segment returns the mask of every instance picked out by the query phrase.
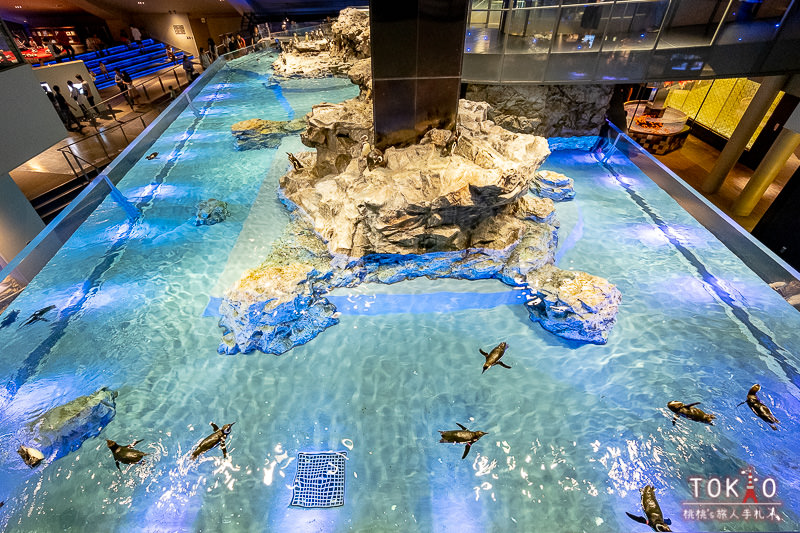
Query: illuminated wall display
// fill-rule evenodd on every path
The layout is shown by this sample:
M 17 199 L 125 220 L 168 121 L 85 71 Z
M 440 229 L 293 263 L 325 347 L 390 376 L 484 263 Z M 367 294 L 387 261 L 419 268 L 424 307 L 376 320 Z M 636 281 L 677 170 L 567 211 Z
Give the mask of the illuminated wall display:
M 759 87 L 760 84 L 745 78 L 731 78 L 726 79 L 689 81 L 676 83 L 670 90 L 666 102 L 667 106 L 682 111 L 697 123 L 726 138 L 730 137 Z M 748 143 L 747 148 L 752 146 L 783 95 L 782 91 L 775 99 Z

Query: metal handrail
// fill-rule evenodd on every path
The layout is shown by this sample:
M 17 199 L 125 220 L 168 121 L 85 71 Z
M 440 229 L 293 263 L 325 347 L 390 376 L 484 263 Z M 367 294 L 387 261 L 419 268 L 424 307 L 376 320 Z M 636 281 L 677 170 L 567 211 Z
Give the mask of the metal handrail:
M 84 170 L 81 160 L 97 170 L 102 170 L 93 163 L 78 155 L 73 151 L 72 147 L 81 143 L 84 143 L 94 138 L 98 139 L 100 145 L 109 161 L 114 159 L 109 153 L 101 136 L 109 133 L 118 128 L 122 133 L 127 144 L 131 143 L 124 129 L 125 125 L 138 119 L 140 120 L 144 129 L 147 125 L 144 119 L 144 113 L 139 113 L 135 116 L 125 121 L 118 121 L 119 123 L 89 136 L 82 138 L 63 147 L 57 149 L 62 154 L 72 170 L 76 178 L 86 175 L 87 171 Z M 73 157 L 78 165 L 80 172 L 77 171 L 67 155 L 67 151 Z
M 122 91 L 96 104 L 92 107 L 99 109 L 99 106 L 105 104 L 116 121 L 116 116 L 112 106 L 107 103 L 118 98 L 122 94 L 129 103 L 134 99 L 130 92 L 140 86 L 144 93 L 145 97 L 149 99 L 149 95 L 147 91 L 146 84 L 154 79 L 158 79 L 160 86 L 161 84 L 162 94 L 166 94 L 167 90 L 164 86 L 161 77 L 166 75 L 171 71 L 174 75 L 179 89 L 181 87 L 181 83 L 176 72 L 177 68 L 182 68 L 182 65 L 176 65 L 163 72 L 159 72 L 148 78 L 140 81 L 134 84 L 133 88 Z M 187 52 L 180 50 L 185 54 Z

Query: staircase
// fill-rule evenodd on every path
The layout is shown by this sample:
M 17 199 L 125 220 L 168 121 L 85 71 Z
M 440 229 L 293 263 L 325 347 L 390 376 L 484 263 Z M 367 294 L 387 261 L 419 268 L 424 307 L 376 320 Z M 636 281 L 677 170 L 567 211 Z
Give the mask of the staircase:
M 95 75 L 95 85 L 98 90 L 114 85 L 114 70 L 119 69 L 126 72 L 133 79 L 138 79 L 173 65 L 180 65 L 184 56 L 183 50 L 175 53 L 175 62 L 170 62 L 167 55 L 167 46 L 163 43 L 150 39 L 142 40 L 142 49 L 133 43 L 130 48 L 124 45 L 110 47 L 103 50 L 107 55 L 98 57 L 94 51 L 75 55 L 75 59 L 83 61 L 88 69 Z M 99 64 L 103 62 L 109 74 L 104 76 L 101 72 Z M 55 61 L 48 61 L 47 65 L 55 64 Z
M 55 218 L 71 201 L 77 197 L 80 193 L 99 173 L 98 169 L 93 169 L 84 175 L 73 179 L 56 187 L 37 197 L 31 200 L 32 205 L 45 224 L 47 224 Z

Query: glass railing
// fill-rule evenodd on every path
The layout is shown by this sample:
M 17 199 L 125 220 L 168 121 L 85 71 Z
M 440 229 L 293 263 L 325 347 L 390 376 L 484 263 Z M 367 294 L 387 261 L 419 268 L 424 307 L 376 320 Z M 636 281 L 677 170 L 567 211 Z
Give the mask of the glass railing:
M 671 197 L 730 250 L 736 255 L 756 274 L 767 283 L 786 282 L 800 279 L 800 273 L 776 255 L 729 217 L 721 211 L 614 125 L 607 122 L 602 131 L 594 152 L 598 160 L 613 166 L 615 154 L 621 154 L 636 166 Z
M 473 0 L 469 16 L 462 78 L 468 82 L 524 82 L 595 81 L 599 82 L 692 79 L 748 75 L 800 68 L 796 54 L 786 54 L 800 43 L 800 7 L 790 0 L 608 0 L 592 2 L 576 0 Z
M 25 63 L 19 49 L 14 40 L 14 36 L 0 19 L 0 70 L 4 70 L 8 68 L 12 68 Z
M 226 63 L 226 59 L 222 57 L 215 61 L 176 98 L 155 120 L 106 167 L 103 173 L 98 176 L 10 262 L 0 272 L 0 286 L 12 286 L 21 290 L 55 255 L 61 247 L 87 218 L 109 195 L 118 209 L 112 209 L 117 221 L 138 216 L 138 211 L 114 186 L 147 152 L 152 144 L 191 102 L 207 83 Z M 0 305 L 7 306 L 15 296 L 12 290 L 0 294 Z
M 41 232 L 0 272 L 0 280 L 5 281 L 9 276 L 23 286 L 31 281 L 34 277 L 105 198 L 110 195 L 120 207 L 119 218 L 139 216 L 136 210 L 119 192 L 110 181 L 106 175 L 101 175 L 96 178 Z

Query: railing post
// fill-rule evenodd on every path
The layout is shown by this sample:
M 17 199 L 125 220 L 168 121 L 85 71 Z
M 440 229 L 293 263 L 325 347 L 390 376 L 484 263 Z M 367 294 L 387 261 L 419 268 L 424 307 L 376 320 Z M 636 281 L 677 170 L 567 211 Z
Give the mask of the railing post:
M 142 84 L 142 88 L 145 96 L 149 101 L 149 96 L 147 91 L 146 86 L 145 84 Z
M 177 88 L 180 89 L 181 85 L 180 81 L 177 74 L 177 69 L 173 68 L 172 73 L 173 71 L 174 77 L 175 75 L 176 82 L 178 86 Z
M 124 130 L 124 123 L 120 125 L 120 129 L 125 139 L 126 143 L 130 143 Z
M 101 136 L 99 135 L 98 134 L 97 138 L 106 156 L 106 158 L 110 159 L 110 157 Z
M 69 145 L 68 148 L 70 152 L 70 153 L 73 157 L 78 165 L 81 174 L 79 175 L 85 175 L 82 164 L 81 164 L 80 160 L 77 156 L 72 150 L 72 145 Z M 78 175 L 75 176 L 78 177 Z
M 164 86 L 163 82 L 160 75 L 158 76 L 158 80 L 160 84 L 162 91 L 163 94 L 164 92 L 165 94 L 166 90 Z
M 72 171 L 77 179 L 78 175 L 72 163 L 69 158 L 64 151 L 60 150 L 59 150 L 65 158 Z

